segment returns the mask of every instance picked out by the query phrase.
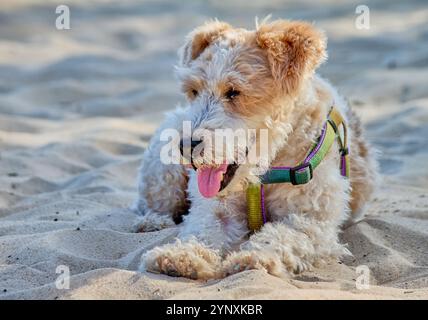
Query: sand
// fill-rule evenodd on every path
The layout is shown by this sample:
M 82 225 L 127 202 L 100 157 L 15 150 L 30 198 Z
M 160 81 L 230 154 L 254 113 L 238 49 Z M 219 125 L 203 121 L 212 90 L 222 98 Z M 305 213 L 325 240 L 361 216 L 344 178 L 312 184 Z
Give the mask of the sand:
M 236 1 L 229 5 L 216 1 L 189 1 L 183 4 L 173 1 L 64 1 L 71 9 L 71 30 L 55 30 L 55 2 L 22 0 L 0 2 L 0 299 L 331 299 L 428 299 L 428 6 L 424 0 L 412 0 L 397 4 L 387 0 L 365 1 L 371 10 L 371 30 L 359 30 L 354 27 L 356 1 L 319 1 L 315 7 L 312 1 L 269 1 L 269 5 L 259 1 Z M 329 38 L 329 61 L 319 72 L 331 80 L 363 119 L 369 138 L 379 151 L 382 180 L 373 202 L 367 207 L 367 219 L 344 230 L 342 238 L 349 246 L 354 257 L 336 261 L 289 279 L 279 279 L 260 271 L 248 271 L 220 280 L 201 282 L 136 271 L 142 253 L 155 246 L 174 240 L 177 228 L 142 234 L 132 233 L 136 217 L 128 208 L 136 196 L 136 171 L 148 140 L 166 112 L 183 100 L 173 75 L 176 51 L 187 32 L 208 18 L 217 17 L 243 27 L 254 27 L 254 16 L 262 17 L 270 12 L 274 17 L 306 19 L 325 29 Z M 366 265 L 371 272 L 371 287 L 363 290 L 356 289 L 356 267 Z M 59 265 L 68 266 L 71 276 L 69 289 L 58 289 L 56 285 Z

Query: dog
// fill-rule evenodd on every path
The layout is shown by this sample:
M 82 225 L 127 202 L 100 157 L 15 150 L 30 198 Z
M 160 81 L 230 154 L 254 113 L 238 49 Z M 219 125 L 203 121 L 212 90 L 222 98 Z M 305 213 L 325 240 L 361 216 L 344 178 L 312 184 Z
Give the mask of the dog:
M 299 273 L 350 253 L 345 244 L 340 243 L 339 235 L 344 225 L 357 221 L 364 216 L 364 209 L 375 189 L 377 178 L 377 164 L 373 150 L 366 140 L 360 120 L 334 88 L 314 72 L 327 58 L 325 34 L 307 22 L 279 20 L 258 22 L 254 31 L 235 27 L 216 19 L 198 27 L 187 36 L 184 46 L 179 51 L 179 61 L 176 72 L 187 101 L 186 105 L 171 112 L 152 138 L 145 152 L 139 172 L 138 194 L 134 209 L 143 215 L 138 225 L 139 231 L 148 232 L 178 225 L 178 238 L 175 242 L 156 247 L 142 255 L 140 270 L 195 279 L 219 279 L 245 270 L 258 269 L 280 277 Z M 161 160 L 162 149 L 170 142 L 162 138 L 162 132 L 172 128 L 184 138 L 183 124 L 187 120 L 192 130 L 211 132 L 224 128 L 266 131 L 268 138 L 263 140 L 268 149 L 256 156 L 258 163 L 227 162 L 227 157 L 216 163 L 204 156 L 217 147 L 207 146 L 204 139 L 197 141 L 196 146 L 204 145 L 204 150 L 198 155 L 191 154 L 190 163 L 165 164 Z M 332 107 L 341 115 L 345 129 L 334 128 L 337 137 L 316 169 L 310 168 L 310 180 L 303 183 L 276 183 L 263 185 L 263 205 L 268 220 L 256 230 L 249 228 L 247 211 L 248 201 L 246 191 L 249 186 L 260 185 L 262 176 L 274 167 L 294 167 L 302 161 L 326 129 Z M 340 173 L 341 156 L 349 156 L 349 177 Z M 347 154 L 343 153 L 343 143 L 336 141 L 347 130 Z M 232 154 L 248 155 L 250 146 L 246 145 Z M 252 147 L 261 147 L 262 139 L 256 135 Z

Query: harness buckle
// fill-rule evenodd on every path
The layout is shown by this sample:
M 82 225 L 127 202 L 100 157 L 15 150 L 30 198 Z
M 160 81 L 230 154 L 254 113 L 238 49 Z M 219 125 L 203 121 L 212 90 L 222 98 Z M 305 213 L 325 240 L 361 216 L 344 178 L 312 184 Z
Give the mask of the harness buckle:
M 344 147 L 339 150 L 342 156 L 345 156 L 349 154 L 349 149 L 348 147 Z
M 313 170 L 312 166 L 310 162 L 307 162 L 292 168 L 290 168 L 290 182 L 294 185 L 299 185 L 308 183 L 312 178 L 313 176 Z

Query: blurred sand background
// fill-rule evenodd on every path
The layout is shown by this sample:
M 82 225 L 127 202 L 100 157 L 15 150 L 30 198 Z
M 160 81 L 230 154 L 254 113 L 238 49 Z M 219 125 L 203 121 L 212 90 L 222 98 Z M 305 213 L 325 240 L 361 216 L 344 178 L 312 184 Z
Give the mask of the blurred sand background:
M 146 1 L 132 0 L 110 1 L 59 1 L 1 0 L 0 5 L 0 299 L 80 299 L 117 299 L 204 298 L 294 299 L 428 298 L 428 3 L 424 0 L 394 1 L 387 0 L 363 1 L 370 9 L 370 30 L 357 30 L 354 25 L 357 1 L 243 1 Z M 326 30 L 329 40 L 329 60 L 319 71 L 337 87 L 363 119 L 370 139 L 380 151 L 382 182 L 365 220 L 345 230 L 343 236 L 354 256 L 305 273 L 289 280 L 279 279 L 259 271 L 249 271 L 221 280 L 202 282 L 136 272 L 142 252 L 173 239 L 176 228 L 142 234 L 132 233 L 132 227 L 136 218 L 127 208 L 136 196 L 136 172 L 144 150 L 152 133 L 167 111 L 183 100 L 173 75 L 176 52 L 186 33 L 209 18 L 217 17 L 237 26 L 254 28 L 254 16 L 263 17 L 271 12 L 274 18 L 305 19 Z M 71 30 L 57 30 L 55 9 L 58 4 L 68 4 L 71 11 Z M 367 290 L 356 290 L 356 269 L 360 264 L 370 267 L 373 286 Z M 71 271 L 70 290 L 57 290 L 55 285 L 57 265 L 67 265 Z

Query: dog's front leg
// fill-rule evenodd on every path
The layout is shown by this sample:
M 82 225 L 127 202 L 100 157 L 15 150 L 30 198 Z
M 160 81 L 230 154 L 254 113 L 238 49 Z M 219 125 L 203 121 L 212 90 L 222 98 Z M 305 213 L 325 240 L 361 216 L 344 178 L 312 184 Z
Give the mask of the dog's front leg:
M 223 276 L 222 267 L 222 258 L 225 254 L 239 245 L 246 236 L 248 232 L 245 221 L 239 218 L 231 208 L 226 212 L 224 206 L 213 200 L 205 200 L 201 198 L 194 202 L 189 214 L 185 218 L 183 223 L 180 227 L 179 239 L 174 243 L 155 248 L 149 251 L 143 256 L 140 270 L 166 274 L 172 276 L 180 276 L 195 279 L 204 279 L 219 278 Z
M 221 259 L 219 247 L 224 239 L 221 239 L 222 232 L 219 232 L 218 223 L 208 215 L 206 209 L 200 220 L 196 219 L 199 212 L 193 208 L 180 227 L 180 232 L 177 240 L 173 243 L 154 248 L 143 255 L 140 270 L 180 277 L 184 277 L 194 279 L 203 279 L 218 278 L 221 274 Z M 215 237 L 219 237 L 218 242 L 213 241 Z
M 191 238 L 184 240 L 177 239 L 175 243 L 169 244 L 154 248 L 143 255 L 140 271 L 146 271 L 156 273 L 160 273 L 176 277 L 184 277 L 192 279 L 201 279 L 206 280 L 220 277 L 221 273 L 221 258 L 218 251 L 207 246 L 195 238 Z
M 144 154 L 141 166 L 139 170 L 138 187 L 138 198 L 134 205 L 134 210 L 142 216 L 135 226 L 136 231 L 142 232 L 147 231 L 154 231 L 174 225 L 174 218 L 180 219 L 180 216 L 188 210 L 188 203 L 186 199 L 187 180 L 188 180 L 186 169 L 179 163 L 166 163 L 162 157 L 167 144 L 171 144 L 171 138 L 167 141 L 161 137 L 163 133 L 176 132 L 176 147 L 178 148 L 178 142 L 182 133 L 183 122 L 186 116 L 186 109 L 179 109 L 169 114 L 165 121 L 156 132 L 152 138 L 149 145 Z
M 260 231 L 251 236 L 248 242 L 244 243 L 241 247 L 242 250 L 230 254 L 225 260 L 223 264 L 223 271 L 225 276 L 246 270 L 253 269 L 265 270 L 269 273 L 278 276 L 286 276 L 287 274 L 298 273 L 309 269 L 330 258 L 336 258 L 345 254 L 351 254 L 344 246 L 340 244 L 337 237 L 338 233 L 338 228 L 327 221 L 323 222 L 312 218 L 291 214 L 282 221 L 270 223 L 266 224 Z

